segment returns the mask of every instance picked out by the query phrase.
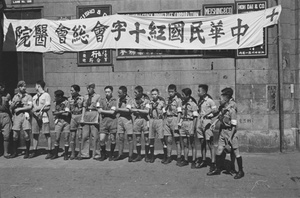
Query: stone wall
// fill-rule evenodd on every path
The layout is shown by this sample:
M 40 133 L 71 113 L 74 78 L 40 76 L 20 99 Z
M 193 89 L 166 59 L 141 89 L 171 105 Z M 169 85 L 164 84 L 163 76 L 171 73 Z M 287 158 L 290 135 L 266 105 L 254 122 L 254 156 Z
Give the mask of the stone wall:
M 61 89 L 68 94 L 70 85 L 77 84 L 82 87 L 82 94 L 86 93 L 85 85 L 93 81 L 96 85 L 96 92 L 104 95 L 103 88 L 107 85 L 112 85 L 116 90 L 121 85 L 126 85 L 129 90 L 129 95 L 132 95 L 134 86 L 139 85 L 144 87 L 145 92 L 149 92 L 152 88 L 157 87 L 163 96 L 166 96 L 166 87 L 172 83 L 178 85 L 178 90 L 187 87 L 191 87 L 196 97 L 198 83 L 207 83 L 210 87 L 209 93 L 217 100 L 221 89 L 225 87 L 230 87 L 234 88 L 239 111 L 238 120 L 238 126 L 241 146 L 243 151 L 279 151 L 279 119 L 278 86 L 278 61 L 277 38 L 277 26 L 268 28 L 268 41 L 269 57 L 263 58 L 233 59 L 235 58 L 197 58 L 117 60 L 115 50 L 113 54 L 113 66 L 93 67 L 77 67 L 77 53 L 68 53 L 58 54 L 48 53 L 44 55 L 44 75 L 51 97 L 56 89 Z M 294 150 L 296 133 L 290 129 L 299 127 L 299 35 L 299 22 L 294 22 L 300 19 L 299 10 L 299 0 L 295 1 L 281 1 L 283 8 L 281 17 L 282 39 L 283 69 L 284 109 L 285 149 Z M 76 5 L 112 4 L 112 13 L 135 11 L 155 11 L 201 9 L 203 4 L 234 3 L 233 0 L 153 0 L 110 0 L 104 1 L 90 0 L 69 2 L 69 0 L 43 0 L 34 2 L 36 6 L 43 6 L 43 17 L 49 19 L 56 19 L 60 16 L 71 16 L 74 20 L 76 16 Z M 275 0 L 268 0 L 269 7 L 276 5 Z M 295 93 L 291 94 L 291 84 L 295 85 Z M 212 61 L 215 67 L 211 70 Z

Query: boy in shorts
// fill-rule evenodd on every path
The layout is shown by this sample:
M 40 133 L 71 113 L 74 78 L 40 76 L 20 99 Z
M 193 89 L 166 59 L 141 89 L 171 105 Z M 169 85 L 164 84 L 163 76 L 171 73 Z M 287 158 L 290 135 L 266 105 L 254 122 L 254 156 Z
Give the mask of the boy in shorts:
M 149 112 L 150 120 L 149 132 L 150 146 L 150 163 L 154 163 L 155 159 L 154 154 L 154 146 L 156 134 L 159 140 L 161 140 L 163 147 L 164 157 L 162 161 L 160 162 L 164 163 L 167 159 L 167 146 L 166 142 L 164 138 L 163 125 L 163 109 L 165 104 L 165 100 L 161 97 L 159 95 L 159 90 L 155 88 L 151 90 L 152 99 L 150 103 L 150 108 Z
M 163 164 L 167 164 L 171 163 L 172 159 L 171 156 L 172 152 L 173 136 L 175 139 L 175 141 L 177 149 L 177 164 L 179 165 L 181 162 L 181 148 L 180 141 L 179 126 L 179 122 L 181 117 L 182 109 L 182 101 L 176 91 L 177 91 L 176 85 L 172 84 L 171 83 L 168 87 L 168 92 L 169 96 L 166 101 L 166 105 L 164 109 L 163 110 L 165 115 L 164 134 L 167 140 L 167 149 L 168 151 L 167 156 L 168 154 L 167 160 Z
M 17 85 L 18 91 L 18 93 L 13 97 L 12 102 L 10 106 L 11 111 L 13 114 L 13 154 L 9 158 L 13 158 L 17 156 L 17 150 L 20 131 L 23 129 L 26 148 L 24 158 L 25 159 L 29 158 L 30 143 L 31 122 L 31 118 L 30 114 L 33 104 L 31 95 L 29 95 L 26 91 L 26 85 L 25 81 L 19 81 Z
M 68 160 L 69 141 L 70 131 L 71 114 L 69 105 L 68 98 L 64 97 L 64 93 L 62 90 L 58 90 L 54 92 L 55 98 L 53 116 L 54 114 L 55 134 L 54 152 L 51 159 L 55 159 L 58 158 L 58 154 L 60 141 L 61 134 L 63 131 L 64 135 L 64 160 Z
M 45 159 L 49 159 L 52 157 L 51 152 L 51 144 L 50 127 L 48 111 L 50 110 L 51 103 L 51 99 L 49 94 L 44 90 L 46 83 L 42 80 L 40 80 L 36 82 L 35 88 L 37 92 L 37 93 L 33 98 L 32 119 L 32 124 L 31 122 L 32 127 L 33 141 L 33 151 L 30 155 L 29 158 L 33 158 L 37 156 L 38 155 L 37 150 L 38 146 L 39 134 L 42 132 L 45 136 L 48 146 L 48 152 L 45 158 Z
M 144 133 L 145 143 L 145 161 L 149 163 L 150 160 L 148 156 L 149 152 L 149 117 L 148 119 L 150 105 L 150 101 L 149 97 L 145 94 L 143 92 L 143 88 L 140 86 L 136 86 L 134 90 L 134 93 L 135 97 L 133 100 L 132 107 L 131 111 L 132 111 L 134 119 L 133 124 L 133 130 L 136 138 L 136 142 L 137 156 L 133 161 L 133 162 L 137 162 L 142 160 L 141 151 L 141 137 L 142 133 Z
M 105 98 L 101 98 L 99 102 L 100 102 L 100 106 L 98 110 L 98 111 L 101 115 L 100 116 L 100 141 L 101 153 L 101 157 L 98 161 L 103 161 L 105 160 L 107 155 L 106 146 L 106 137 L 109 136 L 110 142 L 110 148 L 109 161 L 115 160 L 114 159 L 114 152 L 116 145 L 117 122 L 117 120 L 115 112 L 117 105 L 117 99 L 114 98 L 112 94 L 113 92 L 113 87 L 111 86 L 107 86 L 104 88 L 105 94 Z

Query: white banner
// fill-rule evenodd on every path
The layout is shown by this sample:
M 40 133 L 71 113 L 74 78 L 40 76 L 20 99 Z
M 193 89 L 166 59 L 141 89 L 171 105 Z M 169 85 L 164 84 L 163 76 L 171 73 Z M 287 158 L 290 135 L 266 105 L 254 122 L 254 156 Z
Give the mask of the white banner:
M 237 49 L 257 46 L 263 43 L 263 28 L 277 24 L 282 9 L 280 5 L 265 10 L 243 14 L 212 16 L 182 17 L 170 17 L 154 16 L 148 17 L 140 16 L 114 15 L 94 18 L 63 21 L 57 21 L 44 19 L 30 20 L 16 20 L 4 19 L 4 40 L 3 51 L 43 52 L 48 52 L 71 51 L 76 52 L 81 51 L 103 49 L 118 49 L 122 48 L 133 49 L 185 49 L 208 50 L 231 49 Z

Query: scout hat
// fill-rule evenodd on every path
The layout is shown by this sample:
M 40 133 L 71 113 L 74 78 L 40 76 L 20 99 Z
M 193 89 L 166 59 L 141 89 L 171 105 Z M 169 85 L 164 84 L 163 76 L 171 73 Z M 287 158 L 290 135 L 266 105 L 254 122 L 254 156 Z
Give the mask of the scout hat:
M 25 81 L 22 80 L 18 82 L 17 87 L 22 87 L 26 85 Z
M 233 89 L 231 88 L 225 88 L 220 92 L 222 92 L 221 95 L 226 95 L 230 97 L 232 97 L 233 93 Z
M 87 86 L 87 88 L 91 88 L 95 89 L 95 84 L 93 83 L 89 83 Z

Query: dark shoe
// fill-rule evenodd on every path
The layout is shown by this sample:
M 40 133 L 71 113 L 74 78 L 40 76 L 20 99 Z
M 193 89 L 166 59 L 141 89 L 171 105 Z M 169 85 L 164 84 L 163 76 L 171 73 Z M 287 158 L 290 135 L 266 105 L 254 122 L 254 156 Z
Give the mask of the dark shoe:
M 181 166 L 181 162 L 182 162 L 181 158 L 178 158 L 177 161 L 176 165 L 179 166 Z
M 145 160 L 146 163 L 149 163 L 150 161 L 150 160 L 146 154 L 144 161 Z
M 30 160 L 32 158 L 34 158 L 38 156 L 37 151 L 33 151 L 29 156 Z
M 115 159 L 114 157 L 114 161 L 118 161 L 123 159 L 122 155 L 118 155 Z
M 69 158 L 67 153 L 65 153 L 64 156 L 64 160 L 68 160 Z
M 23 159 L 28 159 L 29 157 L 29 153 L 27 152 L 25 152 Z
M 216 168 L 216 164 L 214 163 L 213 162 L 210 166 L 209 172 L 211 172 L 215 170 Z
M 52 157 L 51 153 L 50 152 L 46 155 L 45 159 L 51 159 Z
M 101 155 L 101 156 L 99 160 L 100 161 L 105 161 L 107 158 L 106 154 L 105 154 Z
M 201 163 L 196 165 L 196 168 L 202 168 L 207 167 L 207 165 L 206 161 L 202 161 Z
M 134 158 L 132 162 L 137 162 L 142 160 L 142 156 L 140 155 L 138 155 L 135 159 Z
M 154 163 L 155 161 L 155 157 L 153 155 L 149 161 L 150 163 Z
M 183 162 L 182 160 L 179 166 L 181 167 L 190 165 L 188 164 L 190 163 L 186 160 L 183 160 Z
M 69 159 L 72 160 L 76 159 L 75 154 L 73 155 L 72 153 Z
M 234 179 L 239 179 L 243 177 L 244 177 L 244 172 L 243 171 L 239 171 L 235 176 Z
M 113 154 L 110 154 L 109 157 L 109 161 L 114 161 L 114 159 L 115 159 Z
M 134 162 L 133 158 L 131 157 L 133 156 L 129 156 L 128 158 L 128 162 Z
M 163 164 L 168 164 L 172 162 L 172 158 L 170 157 L 169 156 Z
M 12 154 L 9 156 L 9 159 L 16 158 L 18 156 L 16 152 Z
M 4 158 L 9 159 L 10 159 L 10 155 L 4 155 Z
M 191 164 L 191 169 L 196 169 L 196 162 L 194 160 Z
M 82 160 L 82 158 L 80 154 L 78 154 L 75 159 L 78 160 Z
M 163 164 L 166 162 L 167 158 L 168 157 L 164 157 L 162 161 L 160 162 Z
M 208 176 L 219 175 L 221 174 L 221 170 L 217 168 L 215 169 L 214 170 L 207 173 Z
M 53 160 L 59 158 L 58 154 L 55 154 L 49 159 Z

